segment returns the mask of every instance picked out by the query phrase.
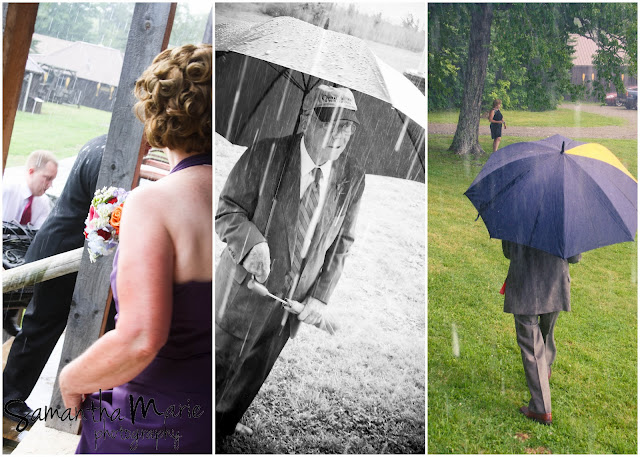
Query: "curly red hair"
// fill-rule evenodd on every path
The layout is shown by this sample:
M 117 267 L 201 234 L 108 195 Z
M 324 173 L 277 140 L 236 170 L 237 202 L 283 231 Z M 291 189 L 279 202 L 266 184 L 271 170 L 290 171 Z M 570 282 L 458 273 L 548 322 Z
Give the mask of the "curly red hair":
M 134 93 L 138 100 L 134 108 L 136 115 L 144 124 L 144 130 L 148 143 L 153 147 L 179 150 L 189 153 L 212 153 L 212 47 L 209 43 L 199 45 L 186 45 L 165 50 L 159 54 L 136 82 Z

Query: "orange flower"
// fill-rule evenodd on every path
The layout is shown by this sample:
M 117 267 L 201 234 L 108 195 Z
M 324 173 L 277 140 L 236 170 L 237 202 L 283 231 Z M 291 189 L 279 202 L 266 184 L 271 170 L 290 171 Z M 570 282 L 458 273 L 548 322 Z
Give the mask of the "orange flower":
M 119 233 L 119 229 L 122 210 L 123 205 L 119 205 L 121 206 L 115 208 L 111 216 L 109 223 L 115 230 L 117 236 Z

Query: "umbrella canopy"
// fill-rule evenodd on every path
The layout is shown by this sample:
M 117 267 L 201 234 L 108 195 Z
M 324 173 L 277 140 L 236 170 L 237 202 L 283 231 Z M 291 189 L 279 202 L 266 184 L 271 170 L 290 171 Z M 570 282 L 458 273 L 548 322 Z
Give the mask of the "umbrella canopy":
M 491 237 L 523 244 L 565 258 L 603 246 L 633 240 L 637 229 L 637 181 L 614 155 L 606 148 L 598 144 L 577 142 L 558 134 L 544 140 L 511 144 L 493 153 L 465 194 L 471 201 L 484 221 Z
M 216 26 L 216 131 L 233 143 L 249 146 L 259 139 L 293 134 L 304 98 L 317 85 L 322 83 L 347 87 L 354 91 L 361 126 L 351 140 L 347 153 L 356 155 L 368 173 L 411 179 L 424 182 L 424 128 L 426 124 L 426 98 L 407 78 L 375 57 L 363 41 L 357 38 L 317 27 L 290 17 L 281 17 L 256 25 L 221 24 Z

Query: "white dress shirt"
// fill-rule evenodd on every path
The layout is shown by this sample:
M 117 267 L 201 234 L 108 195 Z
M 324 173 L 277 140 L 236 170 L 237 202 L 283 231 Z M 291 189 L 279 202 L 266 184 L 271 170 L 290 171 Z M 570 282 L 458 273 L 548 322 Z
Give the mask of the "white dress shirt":
M 326 199 L 333 161 L 328 161 L 319 167 L 322 171 L 322 176 L 319 182 L 319 200 L 310 222 L 302 247 L 301 258 L 305 258 L 322 211 L 323 206 Z M 313 176 L 312 172 L 317 166 L 310 157 L 304 143 L 304 137 L 302 137 L 300 146 L 301 160 L 300 199 L 301 199 L 308 186 L 313 182 Z
M 22 181 L 4 182 L 2 186 L 2 211 L 3 215 L 2 220 L 6 222 L 15 222 L 19 223 L 31 192 L 26 183 L 23 179 Z M 43 195 L 38 197 L 34 197 L 31 208 L 31 225 L 38 230 L 41 227 L 51 210 L 51 202 L 48 196 Z

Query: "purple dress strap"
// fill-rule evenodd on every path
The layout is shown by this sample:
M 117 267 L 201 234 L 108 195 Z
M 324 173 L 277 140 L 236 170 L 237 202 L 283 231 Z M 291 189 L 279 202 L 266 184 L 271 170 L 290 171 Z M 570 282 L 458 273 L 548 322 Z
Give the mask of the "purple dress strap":
M 188 157 L 179 162 L 170 172 L 170 174 L 174 173 L 181 170 L 194 166 L 203 165 L 212 165 L 212 154 L 197 154 Z

